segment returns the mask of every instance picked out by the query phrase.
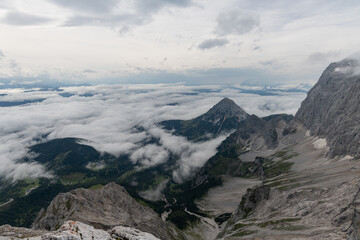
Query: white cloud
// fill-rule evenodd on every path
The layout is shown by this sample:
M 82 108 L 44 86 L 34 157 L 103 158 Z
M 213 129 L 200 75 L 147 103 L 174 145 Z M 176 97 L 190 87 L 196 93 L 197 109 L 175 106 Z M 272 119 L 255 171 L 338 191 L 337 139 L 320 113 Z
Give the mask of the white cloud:
M 179 167 L 173 173 L 173 177 L 174 181 L 178 182 L 182 182 L 188 178 L 196 173 L 195 171 L 202 167 L 206 162 L 209 158 L 216 154 L 216 149 L 223 140 L 225 140 L 226 136 L 220 136 L 214 139 L 203 143 L 195 144 L 190 144 L 189 149 L 181 155 L 181 158 L 179 162 Z
M 92 146 L 102 152 L 107 152 L 117 156 L 121 154 L 130 154 L 132 161 L 142 167 L 149 167 L 166 162 L 170 153 L 179 156 L 178 164 L 174 172 L 174 178 L 179 181 L 193 174 L 195 170 L 202 166 L 215 152 L 216 146 L 223 140 L 224 136 L 205 143 L 192 143 L 181 137 L 172 135 L 155 124 L 161 121 L 171 119 L 191 119 L 204 113 L 224 97 L 230 97 L 248 113 L 263 116 L 272 113 L 295 113 L 301 102 L 305 97 L 305 93 L 283 93 L 278 96 L 261 96 L 254 94 L 241 94 L 237 88 L 223 88 L 218 86 L 194 87 L 179 85 L 100 85 L 92 87 L 72 87 L 64 88 L 64 92 L 76 94 L 70 97 L 62 97 L 55 91 L 37 91 L 29 92 L 22 89 L 4 89 L 0 91 L 0 101 L 10 101 L 38 99 L 46 98 L 44 102 L 20 106 L 0 108 L 0 176 L 15 179 L 26 177 L 49 176 L 41 165 L 30 163 L 23 164 L 16 162 L 27 155 L 29 147 L 39 142 L 57 138 L 74 137 L 86 139 L 84 143 Z M 159 138 L 158 144 L 143 145 L 144 139 Z M 264 109 L 260 107 L 269 102 L 277 103 L 269 109 Z M 136 130 L 136 126 L 144 127 L 145 131 Z M 87 97 L 79 97 L 86 93 L 92 93 Z M 43 139 L 46 134 L 47 138 Z
M 217 25 L 215 31 L 216 34 L 220 36 L 225 36 L 230 34 L 241 35 L 247 33 L 251 31 L 260 25 L 260 19 L 258 14 L 245 11 L 237 9 L 232 10 L 220 13 L 217 19 Z
M 149 144 L 145 146 L 136 150 L 131 154 L 130 159 L 133 163 L 134 164 L 140 164 L 141 166 L 148 167 L 154 166 L 166 162 L 169 156 L 169 153 L 162 147 L 158 146 L 154 144 Z

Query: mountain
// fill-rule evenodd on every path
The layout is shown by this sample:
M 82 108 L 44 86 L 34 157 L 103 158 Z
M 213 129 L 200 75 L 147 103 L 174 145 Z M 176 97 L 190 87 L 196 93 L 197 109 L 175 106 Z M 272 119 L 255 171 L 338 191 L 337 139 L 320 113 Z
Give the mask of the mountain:
M 78 221 L 103 229 L 107 230 L 120 225 L 136 228 L 142 231 L 151 233 L 161 239 L 179 239 L 174 226 L 163 221 L 151 208 L 141 205 L 132 198 L 123 187 L 114 183 L 110 183 L 98 189 L 89 189 L 79 188 L 66 193 L 61 193 L 53 199 L 46 211 L 40 212 L 32 227 L 36 229 L 54 230 L 58 229 L 65 221 L 70 220 Z
M 33 159 L 24 159 L 21 161 L 33 161 L 44 165 L 54 178 L 26 179 L 15 182 L 7 182 L 0 179 L 0 224 L 10 224 L 14 226 L 29 227 L 35 219 L 38 212 L 45 206 L 49 205 L 52 199 L 61 192 L 66 192 L 79 187 L 89 187 L 100 184 L 104 185 L 110 182 L 118 180 L 119 177 L 129 171 L 133 170 L 134 166 L 126 156 L 115 157 L 105 153 L 101 154 L 92 147 L 80 143 L 85 140 L 73 138 L 65 138 L 61 139 L 56 139 L 43 143 L 37 144 L 29 148 L 30 155 L 35 156 Z
M 205 197 L 210 189 L 221 186 L 226 178 L 258 178 L 263 179 L 272 178 L 289 172 L 292 165 L 292 163 L 285 161 L 296 153 L 279 149 L 278 145 L 291 132 L 296 131 L 290 127 L 290 123 L 293 119 L 293 116 L 282 114 L 284 115 L 275 115 L 262 118 L 252 115 L 240 123 L 236 131 L 223 141 L 217 149 L 217 153 L 207 161 L 205 165 L 191 178 L 182 184 L 171 185 L 164 190 L 169 203 L 173 201 L 172 199 L 176 199 L 176 203 L 172 204 L 181 208 L 185 208 L 198 215 L 207 216 L 206 211 L 202 211 L 195 202 Z M 267 152 L 268 156 L 264 157 L 254 154 L 249 161 L 249 157 L 244 157 L 246 154 L 261 151 Z M 221 215 L 217 215 L 213 218 L 221 218 Z M 231 213 L 226 212 L 227 215 Z
M 360 66 L 358 60 L 350 59 L 346 59 L 342 61 L 330 64 L 323 73 L 317 83 L 309 92 L 306 98 L 302 103 L 300 108 L 296 115 L 296 119 L 301 122 L 309 129 L 311 134 L 319 137 L 326 138 L 327 143 L 330 148 L 330 156 L 342 155 L 343 156 L 349 154 L 355 156 L 360 156 L 360 150 L 359 146 L 360 138 L 360 110 L 359 106 L 360 96 Z
M 359 123 L 358 102 L 360 98 L 358 92 L 360 79 L 357 60 L 347 59 L 331 64 L 323 73 L 318 82 L 310 91 L 293 120 L 284 125 L 282 137 L 277 139 L 277 143 L 271 151 L 266 146 L 266 141 L 249 151 L 240 153 L 239 159 L 246 159 L 252 163 L 261 162 L 265 175 L 261 184 L 248 189 L 238 205 L 222 228 L 217 239 L 319 239 L 344 239 L 353 240 L 360 239 L 360 177 L 359 173 L 360 165 L 358 153 L 359 142 L 357 134 Z M 276 157 L 272 160 L 282 158 L 281 165 L 274 165 L 266 170 L 266 165 L 270 157 Z M 286 169 L 278 174 L 270 174 L 275 169 Z M 226 141 L 235 142 L 229 137 Z M 222 192 L 220 186 L 217 191 Z
M 184 136 L 193 141 L 201 141 L 209 139 L 209 135 L 215 136 L 223 132 L 234 130 L 238 127 L 239 123 L 243 121 L 249 117 L 247 113 L 233 101 L 227 98 L 224 98 L 210 109 L 209 111 L 202 115 L 196 118 L 189 120 L 170 120 L 164 121 L 160 123 L 165 129 L 174 131 L 174 134 Z
M 260 118 L 254 115 L 249 116 L 247 119 L 240 123 L 236 131 L 223 141 L 217 149 L 216 155 L 209 159 L 202 169 L 194 176 L 193 181 L 198 185 L 210 176 L 205 177 L 202 173 L 215 177 L 224 176 L 256 176 L 256 169 L 261 165 L 263 165 L 256 161 L 249 162 L 243 161 L 241 155 L 247 152 L 262 149 L 267 150 L 276 148 L 279 140 L 283 138 L 287 133 L 285 129 L 288 124 L 293 118 L 291 115 L 282 115 L 275 115 L 264 118 Z M 255 168 L 253 172 L 248 169 L 250 168 Z

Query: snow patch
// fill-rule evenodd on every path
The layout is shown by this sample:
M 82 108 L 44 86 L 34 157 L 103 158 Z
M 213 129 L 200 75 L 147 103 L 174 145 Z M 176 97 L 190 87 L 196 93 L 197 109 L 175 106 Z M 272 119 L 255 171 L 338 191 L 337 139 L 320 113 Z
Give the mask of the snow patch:
M 323 149 L 327 147 L 327 144 L 326 139 L 320 138 L 318 139 L 317 140 L 313 142 L 313 145 L 315 149 Z
M 340 159 L 340 161 L 353 160 L 354 158 L 354 157 L 350 155 L 346 155 Z

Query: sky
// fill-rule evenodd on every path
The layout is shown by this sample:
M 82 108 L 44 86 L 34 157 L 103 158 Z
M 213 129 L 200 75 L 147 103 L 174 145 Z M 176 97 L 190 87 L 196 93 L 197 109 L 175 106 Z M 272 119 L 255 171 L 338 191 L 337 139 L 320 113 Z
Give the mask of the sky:
M 341 60 L 359 51 L 360 45 L 360 2 L 356 0 L 305 0 L 301 1 L 273 0 L 125 0 L 0 0 L 0 82 L 20 83 L 29 84 L 43 81 L 56 82 L 101 84 L 142 83 L 185 83 L 189 85 L 228 84 L 266 85 L 308 83 L 314 84 L 329 63 Z
M 106 152 L 116 156 L 127 154 L 133 164 L 137 166 L 139 170 L 165 163 L 170 155 L 178 156 L 179 160 L 173 172 L 173 179 L 179 183 L 193 174 L 212 156 L 216 153 L 217 146 L 224 140 L 228 133 L 204 142 L 193 143 L 184 138 L 165 131 L 158 123 L 164 120 L 175 119 L 191 119 L 204 113 L 223 98 L 227 97 L 233 100 L 248 113 L 263 116 L 278 113 L 284 113 L 295 114 L 301 102 L 306 97 L 306 92 L 288 92 L 276 89 L 260 94 L 242 91 L 259 90 L 255 88 L 244 89 L 219 85 L 203 86 L 189 86 L 181 84 L 122 84 L 120 85 L 106 85 L 65 87 L 57 90 L 1 89 L 0 101 L 0 177 L 13 181 L 26 178 L 53 177 L 53 173 L 46 171 L 45 167 L 32 161 L 26 162 L 20 161 L 25 158 L 33 159 L 35 155 L 28 151 L 30 147 L 36 144 L 59 138 L 74 137 L 84 139 L 83 144 L 92 146 L 101 153 Z M 4 107 L 3 103 L 20 102 L 39 100 L 22 105 Z M 153 138 L 160 140 L 156 143 L 144 145 L 144 141 Z M 135 127 L 142 130 L 134 131 Z

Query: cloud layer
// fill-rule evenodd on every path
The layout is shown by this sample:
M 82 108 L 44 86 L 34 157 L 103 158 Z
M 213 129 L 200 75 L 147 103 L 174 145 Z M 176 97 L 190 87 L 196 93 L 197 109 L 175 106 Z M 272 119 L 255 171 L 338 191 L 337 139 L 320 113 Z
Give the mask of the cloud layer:
M 18 101 L 40 99 L 47 99 L 41 102 L 20 106 L 0 108 L 0 176 L 14 180 L 29 177 L 50 176 L 41 165 L 33 163 L 18 163 L 18 160 L 28 155 L 28 148 L 37 143 L 57 138 L 74 137 L 86 139 L 85 143 L 94 147 L 99 151 L 110 153 L 117 156 L 121 154 L 129 154 L 132 162 L 141 168 L 147 168 L 166 162 L 170 154 L 179 156 L 179 160 L 173 173 L 174 180 L 180 181 L 192 175 L 199 168 L 215 153 L 217 147 L 226 136 L 221 136 L 213 140 L 203 143 L 191 143 L 182 137 L 174 136 L 160 128 L 157 123 L 164 120 L 173 119 L 191 119 L 205 112 L 224 97 L 230 97 L 248 112 L 262 116 L 274 113 L 295 113 L 300 104 L 301 100 L 305 98 L 305 93 L 280 93 L 275 96 L 260 96 L 256 94 L 241 93 L 238 87 L 225 88 L 217 86 L 197 87 L 192 87 L 180 85 L 162 85 L 102 85 L 91 87 L 65 87 L 63 92 L 53 91 L 27 91 L 20 89 L 6 89 L 0 90 L 0 101 Z M 152 138 L 160 139 L 157 144 L 143 145 L 143 142 Z M 270 108 L 263 106 L 271 102 Z M 144 131 L 138 129 L 142 127 Z

